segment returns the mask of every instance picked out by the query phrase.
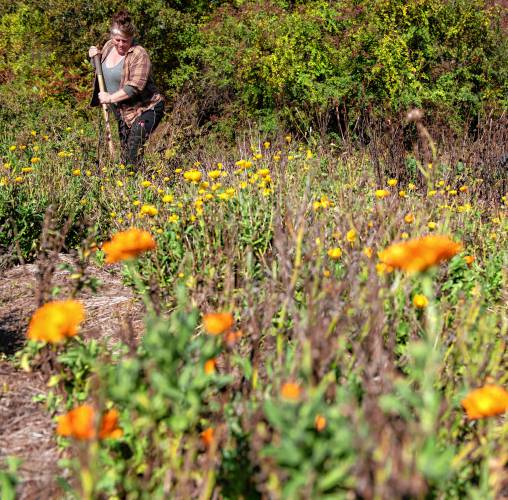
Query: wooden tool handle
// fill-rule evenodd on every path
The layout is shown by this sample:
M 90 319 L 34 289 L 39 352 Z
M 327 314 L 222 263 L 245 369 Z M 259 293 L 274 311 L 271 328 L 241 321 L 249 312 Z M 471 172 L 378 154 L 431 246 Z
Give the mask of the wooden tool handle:
M 110 122 L 109 119 L 108 108 L 107 104 L 102 104 L 102 107 L 105 124 L 106 133 L 110 155 L 114 157 L 114 147 L 112 139 Z M 106 90 L 102 68 L 101 59 L 100 54 L 96 54 L 93 58 L 95 68 L 98 80 L 99 88 L 100 92 L 106 92 Z

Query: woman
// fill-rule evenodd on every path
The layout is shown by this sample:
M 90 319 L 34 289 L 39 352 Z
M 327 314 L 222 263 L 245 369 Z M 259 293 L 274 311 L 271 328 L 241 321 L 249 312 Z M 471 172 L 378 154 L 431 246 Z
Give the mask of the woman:
M 100 53 L 105 85 L 107 92 L 99 92 L 98 81 L 96 76 L 94 92 L 91 105 L 108 104 L 114 113 L 118 123 L 119 133 L 122 149 L 122 163 L 133 166 L 139 166 L 142 160 L 142 147 L 150 135 L 158 125 L 164 113 L 164 101 L 153 81 L 149 56 L 144 48 L 136 44 L 134 37 L 136 30 L 127 11 L 121 11 L 113 16 L 110 31 L 110 39 L 100 51 L 94 46 L 90 47 L 89 52 L 90 59 Z

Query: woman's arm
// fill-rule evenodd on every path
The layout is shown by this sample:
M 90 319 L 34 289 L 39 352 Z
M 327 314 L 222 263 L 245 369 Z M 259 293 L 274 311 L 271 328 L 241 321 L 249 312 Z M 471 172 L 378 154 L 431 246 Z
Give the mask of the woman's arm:
M 112 104 L 123 101 L 131 97 L 123 88 L 111 94 L 107 92 L 99 92 L 99 99 L 102 104 Z

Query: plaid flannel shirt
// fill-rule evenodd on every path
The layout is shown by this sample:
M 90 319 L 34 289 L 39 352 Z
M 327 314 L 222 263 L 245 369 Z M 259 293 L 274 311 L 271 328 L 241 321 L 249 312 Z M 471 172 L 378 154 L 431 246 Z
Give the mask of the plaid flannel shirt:
M 136 118 L 145 111 L 152 108 L 163 99 L 154 83 L 151 72 L 151 64 L 148 54 L 144 48 L 138 45 L 134 45 L 129 48 L 125 57 L 120 86 L 122 90 L 126 85 L 136 89 L 136 93 L 130 98 L 115 104 L 123 121 L 130 127 L 131 127 Z M 101 64 L 105 60 L 110 52 L 114 47 L 112 40 L 108 40 L 105 44 L 101 52 Z M 99 89 L 97 76 L 95 77 L 94 93 L 91 103 L 92 106 L 98 106 L 100 103 L 98 96 Z

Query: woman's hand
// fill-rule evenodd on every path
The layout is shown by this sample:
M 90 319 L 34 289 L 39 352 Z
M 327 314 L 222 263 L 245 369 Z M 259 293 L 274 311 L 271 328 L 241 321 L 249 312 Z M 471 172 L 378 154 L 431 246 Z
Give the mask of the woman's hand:
M 112 95 L 107 92 L 99 92 L 98 96 L 101 104 L 111 104 L 112 102 Z
M 88 52 L 89 58 L 93 58 L 96 55 L 101 54 L 100 50 L 96 47 L 95 46 L 91 46 Z

